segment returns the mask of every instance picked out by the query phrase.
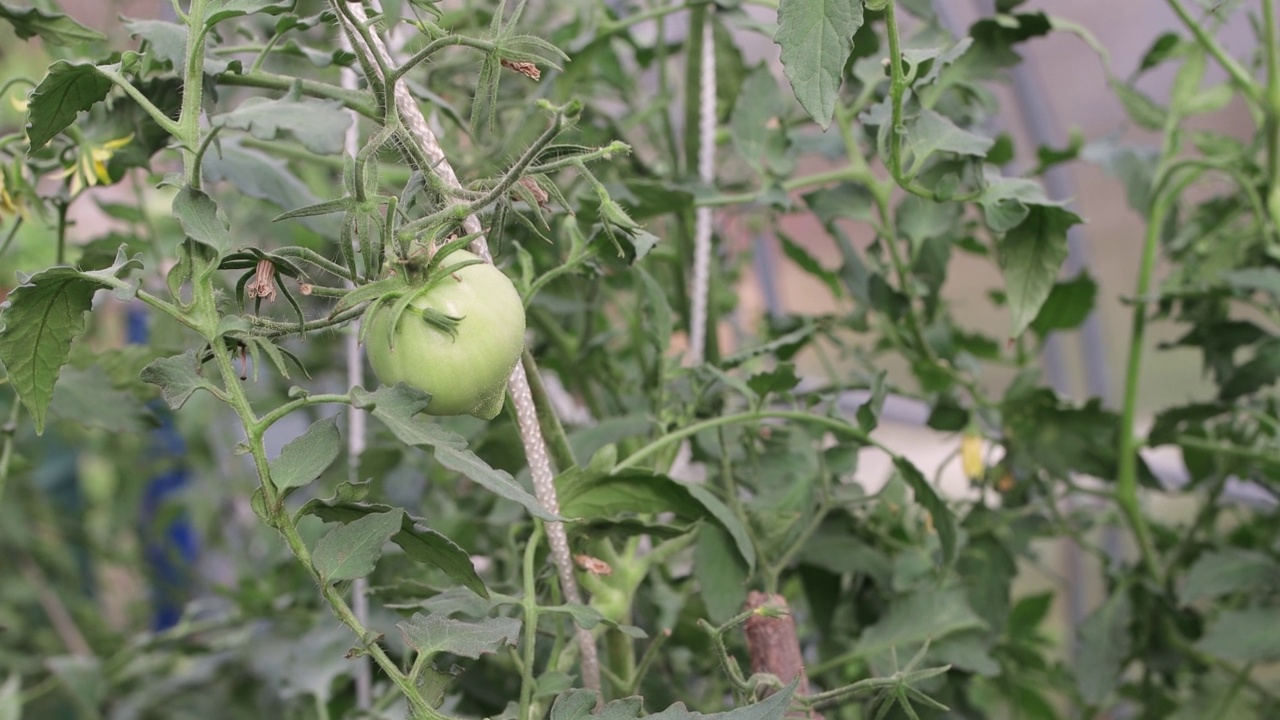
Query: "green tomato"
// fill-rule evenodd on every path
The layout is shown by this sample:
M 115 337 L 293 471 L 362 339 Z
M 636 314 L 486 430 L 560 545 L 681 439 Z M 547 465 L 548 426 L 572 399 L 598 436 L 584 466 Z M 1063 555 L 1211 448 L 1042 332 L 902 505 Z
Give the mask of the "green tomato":
M 388 327 L 394 303 L 381 303 L 367 318 L 366 352 L 375 375 L 385 385 L 403 382 L 432 395 L 425 412 L 435 415 L 469 414 L 482 419 L 493 419 L 502 409 L 508 380 L 524 349 L 525 315 L 522 300 L 509 278 L 494 266 L 484 263 L 469 265 L 443 276 L 435 285 L 417 297 L 401 315 L 394 332 Z M 459 320 L 452 334 L 424 320 L 422 312 L 425 308 Z M 449 254 L 441 263 L 441 270 L 479 257 L 460 249 Z

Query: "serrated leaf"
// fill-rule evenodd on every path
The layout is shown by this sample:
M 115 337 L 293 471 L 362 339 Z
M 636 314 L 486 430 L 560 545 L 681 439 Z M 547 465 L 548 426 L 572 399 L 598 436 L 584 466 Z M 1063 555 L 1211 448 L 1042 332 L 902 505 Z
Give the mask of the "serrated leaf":
M 405 511 L 397 508 L 384 513 L 370 514 L 333 529 L 317 543 L 312 559 L 314 567 L 326 583 L 359 578 L 371 573 L 382 554 L 383 546 L 400 530 Z
M 930 513 L 932 524 L 938 534 L 941 546 L 943 564 L 950 564 L 954 558 L 957 548 L 957 529 L 954 515 L 921 472 L 910 461 L 902 457 L 895 457 L 894 464 L 908 486 L 912 489 L 916 502 Z
M 840 279 L 837 273 L 822 266 L 820 262 L 801 245 L 794 240 L 787 234 L 779 230 L 776 234 L 784 255 L 806 273 L 825 284 L 834 297 L 838 298 L 842 296 Z
M 923 165 L 930 156 L 937 152 L 947 152 L 969 156 L 983 157 L 994 143 L 994 139 L 977 135 L 956 125 L 947 117 L 928 109 L 923 109 L 910 127 L 906 136 L 906 145 L 913 155 L 907 175 L 914 175 Z
M 1178 594 L 1179 603 L 1184 605 L 1203 599 L 1212 599 L 1240 592 L 1274 589 L 1280 582 L 1280 567 L 1272 558 L 1261 552 L 1238 548 L 1224 548 L 1207 552 L 1199 557 L 1190 568 Z
M 1082 324 L 1093 310 L 1098 288 L 1097 284 L 1085 271 L 1081 271 L 1074 279 L 1055 283 L 1048 297 L 1030 326 L 1033 331 L 1042 336 L 1054 331 L 1074 329 Z
M 50 45 L 70 46 L 82 43 L 106 41 L 106 37 L 97 31 L 89 28 L 61 13 L 51 12 L 35 7 L 18 7 L 0 1 L 0 19 L 9 21 L 19 39 L 28 39 L 38 36 Z
M 131 393 L 114 387 L 112 380 L 100 364 L 85 368 L 69 367 L 60 375 L 49 408 L 51 414 L 64 420 L 74 422 L 82 426 L 99 428 L 116 433 L 135 433 L 143 431 L 153 424 L 154 418 L 148 409 Z
M 1006 283 L 1006 297 L 1011 313 L 1011 338 L 1021 335 L 1035 318 L 1052 290 L 1068 251 L 1066 234 L 1069 227 L 1082 221 L 1074 213 L 1058 207 L 1035 205 L 1029 208 L 1028 216 L 1020 224 L 1008 231 L 999 243 L 1000 260 Z
M 31 152 L 38 150 L 73 123 L 79 112 L 85 111 L 106 98 L 112 87 L 112 81 L 92 63 L 75 63 L 65 60 L 59 60 L 51 64 L 46 75 L 32 92 L 28 106 L 26 131 Z
M 853 36 L 863 24 L 863 2 L 844 0 L 781 0 L 778 7 L 778 29 L 773 41 L 780 46 L 784 73 L 790 82 L 794 93 L 802 106 L 824 130 L 828 127 L 834 112 L 844 67 L 853 51 Z
M 206 182 L 228 181 L 240 193 L 253 198 L 269 201 L 284 210 L 312 205 L 319 200 L 306 185 L 293 174 L 285 161 L 239 144 L 232 138 L 221 143 L 218 151 L 207 153 L 201 166 Z M 339 225 L 337 218 L 325 216 L 302 217 L 299 222 L 324 237 L 337 238 Z
M 139 375 L 141 381 L 159 386 L 163 398 L 170 409 L 179 410 L 196 390 L 203 389 L 213 392 L 216 387 L 203 376 L 200 365 L 194 351 L 189 350 L 180 355 L 157 359 L 146 366 Z
M 902 649 L 918 645 L 930 640 L 938 640 L 956 633 L 984 629 L 986 624 L 971 606 L 964 591 L 958 587 L 938 591 L 914 593 L 896 598 L 883 617 L 863 631 L 854 647 L 854 651 L 860 656 L 869 658 L 894 648 Z
M 517 503 L 523 507 L 533 516 L 545 520 L 554 521 L 563 519 L 543 508 L 535 497 L 518 484 L 510 474 L 503 470 L 495 469 L 468 449 L 459 449 L 447 446 L 436 446 L 433 453 L 437 461 L 444 467 L 459 473 L 498 496 Z
M 278 456 L 270 462 L 270 478 L 277 488 L 286 489 L 304 486 L 318 478 L 337 458 L 341 449 L 341 440 L 337 425 L 337 416 L 332 416 L 315 422 L 301 435 L 285 445 Z
M 591 690 L 575 689 L 556 698 L 551 710 L 550 720 L 636 720 L 643 712 L 643 700 L 637 696 L 612 701 L 597 710 L 597 693 Z M 798 679 L 758 703 L 719 713 L 705 714 L 687 709 L 683 703 L 677 703 L 658 713 L 645 716 L 657 720 L 782 720 L 788 710 Z
M 352 121 L 351 116 L 338 101 L 275 99 L 251 97 L 231 112 L 213 117 L 211 123 L 248 132 L 259 140 L 268 141 L 276 140 L 282 133 L 288 132 L 310 151 L 319 154 L 328 155 L 341 153 L 345 145 L 346 132 Z
M 523 506 L 535 517 L 546 520 L 559 520 L 563 519 L 545 510 L 533 495 L 520 486 L 509 473 L 494 468 L 467 449 L 466 440 L 459 435 L 419 415 L 431 399 L 427 394 L 403 384 L 392 387 L 381 386 L 372 394 L 358 388 L 351 393 L 357 407 L 372 408 L 371 413 L 386 425 L 399 440 L 413 446 L 431 448 L 437 461 L 446 468 L 462 474 L 491 492 Z
M 175 196 L 172 203 L 172 211 L 187 237 L 212 249 L 220 256 L 230 249 L 231 241 L 226 218 L 213 200 L 202 191 L 185 186 Z
M 442 652 L 475 659 L 484 654 L 495 654 L 507 645 L 515 645 L 519 638 L 522 624 L 519 619 L 507 617 L 487 618 L 478 622 L 467 622 L 449 618 L 441 613 L 415 613 L 410 619 L 397 624 L 406 643 L 420 654 L 430 658 Z
M 294 0 L 221 0 L 213 3 L 206 17 L 206 27 L 212 28 L 216 24 L 228 19 L 259 13 L 265 13 L 273 15 L 279 14 L 292 8 L 295 4 Z
M 143 266 L 137 258 L 127 259 L 122 246 L 112 266 L 103 270 L 87 272 L 64 266 L 50 268 L 31 276 L 9 294 L 6 302 L 0 306 L 0 320 L 5 326 L 0 332 L 0 360 L 6 368 L 11 384 L 32 417 L 37 433 L 42 435 L 48 410 L 59 374 L 67 361 L 73 339 L 84 331 L 85 323 L 84 314 L 91 309 L 93 295 L 100 289 L 113 286 L 106 278 L 116 278 L 130 270 Z
M 1233 662 L 1246 663 L 1271 663 L 1280 660 L 1280 607 L 1266 607 L 1226 611 L 1209 624 L 1203 636 L 1196 644 L 1197 649 L 1212 656 Z
M 405 513 L 400 530 L 391 537 L 391 541 L 398 545 L 411 560 L 439 568 L 451 578 L 481 597 L 489 598 L 488 589 L 476 572 L 468 553 L 446 536 L 425 526 L 427 521 Z M 363 503 L 359 501 L 360 489 L 357 484 L 343 483 L 332 498 L 310 500 L 299 509 L 298 515 L 311 514 L 328 523 L 335 522 L 348 523 L 368 515 L 393 511 L 392 506 L 376 503 Z
M 1080 643 L 1075 665 L 1076 680 L 1082 697 L 1088 705 L 1095 706 L 1103 702 L 1121 680 L 1124 660 L 1128 655 L 1131 642 L 1129 627 L 1132 616 L 1132 605 L 1126 588 L 1121 587 L 1116 590 L 1104 605 L 1093 612 L 1082 624 L 1080 630 Z

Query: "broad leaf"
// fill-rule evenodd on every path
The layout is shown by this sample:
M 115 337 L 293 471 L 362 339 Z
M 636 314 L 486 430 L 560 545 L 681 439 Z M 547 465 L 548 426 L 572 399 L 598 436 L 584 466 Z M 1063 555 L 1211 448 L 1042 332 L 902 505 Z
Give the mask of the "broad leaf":
M 187 237 L 214 250 L 220 255 L 230 250 L 231 242 L 226 217 L 211 198 L 201 190 L 184 187 L 173 197 L 172 210 Z
M 426 526 L 426 520 L 405 514 L 400 529 L 391 538 L 413 561 L 438 567 L 448 576 L 481 597 L 488 598 L 488 590 L 474 568 L 469 554 L 446 536 Z M 359 502 L 364 492 L 363 484 L 342 483 L 333 498 L 310 500 L 298 511 L 298 515 L 311 514 L 328 523 L 332 522 L 349 523 L 369 515 L 389 512 L 395 509 L 388 505 Z
M 130 392 L 115 388 L 112 380 L 101 365 L 94 365 L 86 368 L 68 367 L 59 377 L 49 409 L 53 416 L 88 427 L 95 427 L 116 433 L 140 433 L 154 424 L 154 417 L 142 402 Z
M 923 109 L 908 131 L 906 144 L 913 155 L 908 174 L 913 176 L 933 153 L 940 152 L 948 152 L 962 155 L 983 157 L 994 143 L 993 139 L 980 136 L 958 127 L 950 120 L 944 116 L 931 110 Z
M 1055 283 L 1048 297 L 1030 327 L 1034 331 L 1042 336 L 1057 330 L 1069 330 L 1078 327 L 1086 320 L 1093 309 L 1098 288 L 1097 283 L 1083 271 L 1071 280 Z
M 338 101 L 271 99 L 252 97 L 231 112 L 213 117 L 210 121 L 214 124 L 247 131 L 257 139 L 267 141 L 276 140 L 283 132 L 288 132 L 310 151 L 325 155 L 341 153 L 344 147 L 346 132 L 351 123 L 351 116 Z
M 206 27 L 211 27 L 225 20 L 237 17 L 259 13 L 276 15 L 291 9 L 295 4 L 295 0 L 216 0 L 212 4 L 206 17 Z
M 950 564 L 955 557 L 957 546 L 957 529 L 954 515 L 921 472 L 908 460 L 902 457 L 895 457 L 894 464 L 906 483 L 912 490 L 916 501 L 928 512 L 941 544 L 943 564 Z
M 441 613 L 415 613 L 410 619 L 397 624 L 407 645 L 428 658 L 441 653 L 447 653 L 464 657 L 478 658 L 483 654 L 493 654 L 499 652 L 503 647 L 516 644 L 519 638 L 522 625 L 520 620 L 508 617 L 487 618 L 477 622 L 468 622 L 452 619 Z
M 1280 608 L 1268 607 L 1226 611 L 1210 623 L 1203 637 L 1195 644 L 1198 649 L 1212 656 L 1233 662 L 1244 663 L 1272 663 L 1280 660 Z
M 1095 706 L 1103 702 L 1121 680 L 1124 662 L 1128 655 L 1131 642 L 1129 627 L 1132 617 L 1132 608 L 1127 589 L 1122 587 L 1115 591 L 1105 604 L 1093 612 L 1083 623 L 1080 629 L 1080 643 L 1075 666 L 1075 676 L 1082 697 L 1088 705 Z
M 863 631 L 853 649 L 860 657 L 871 658 L 892 648 L 903 649 L 920 645 L 927 641 L 939 640 L 955 633 L 984 629 L 986 624 L 973 610 L 962 589 L 953 588 L 932 592 L 922 592 L 898 597 L 883 617 Z
M 215 386 L 204 377 L 200 364 L 194 352 L 190 350 L 180 355 L 156 359 L 145 367 L 140 374 L 140 379 L 144 382 L 159 386 L 162 397 L 167 405 L 174 410 L 180 409 L 197 389 L 204 389 L 210 391 L 215 390 Z
M 747 595 L 746 583 L 749 577 L 749 571 L 741 561 L 739 553 L 735 552 L 731 537 L 719 525 L 705 524 L 700 527 L 694 551 L 693 577 L 698 581 L 701 597 L 710 620 L 714 623 L 723 623 L 741 611 Z
M 43 432 L 47 409 L 53 397 L 54 387 L 62 368 L 68 360 L 72 340 L 84 331 L 85 323 L 84 314 L 91 309 L 93 295 L 100 289 L 121 286 L 120 276 L 143 265 L 137 258 L 127 259 L 122 246 L 113 265 L 103 270 L 87 272 L 64 266 L 53 267 L 33 275 L 10 293 L 0 312 L 4 328 L 0 332 L 0 360 L 5 366 L 14 389 L 31 415 L 38 435 Z
M 1068 254 L 1066 233 L 1069 227 L 1080 222 L 1080 218 L 1070 211 L 1051 206 L 1036 205 L 1030 207 L 1028 215 L 1020 224 L 1008 231 L 999 244 L 1001 266 L 1005 277 L 1007 301 L 1011 312 L 1011 338 L 1022 334 L 1035 318 L 1052 291 L 1062 263 Z
M 100 33 L 81 24 L 62 13 L 50 12 L 34 7 L 19 7 L 0 1 L 0 18 L 11 24 L 18 38 L 26 40 L 37 36 L 50 45 L 69 46 L 90 42 L 106 41 L 106 37 Z
M 781 47 L 781 60 L 795 95 L 804 109 L 826 130 L 832 119 L 844 68 L 853 50 L 853 36 L 863 24 L 863 3 L 857 0 L 782 0 L 778 6 L 778 29 L 773 41 Z
M 550 720 L 634 720 L 643 714 L 643 700 L 637 696 L 613 701 L 597 710 L 597 693 L 591 690 L 575 689 L 556 698 L 551 710 Z M 677 703 L 660 712 L 645 716 L 649 720 L 781 720 L 785 716 L 798 681 L 794 681 L 763 700 L 754 704 L 719 713 L 705 714 L 687 709 L 683 703 Z
M 1207 552 L 1200 556 L 1190 568 L 1178 595 L 1180 603 L 1185 605 L 1202 599 L 1213 599 L 1240 592 L 1257 591 L 1271 592 L 1280 584 L 1280 565 L 1267 555 L 1256 551 L 1237 548 L 1226 548 Z
M 426 394 L 400 383 L 393 387 L 381 387 L 372 394 L 359 388 L 353 390 L 352 397 L 357 407 L 372 408 L 371 413 L 386 425 L 399 440 L 413 446 L 431 448 L 436 459 L 442 466 L 459 473 L 499 496 L 517 503 L 524 507 L 535 517 L 546 520 L 560 520 L 561 518 L 543 508 L 536 498 L 519 485 L 509 473 L 492 467 L 468 449 L 462 437 L 419 415 L 431 399 Z
M 332 530 L 317 542 L 312 559 L 314 567 L 326 583 L 356 579 L 367 575 L 372 572 L 385 544 L 400 530 L 404 515 L 403 510 L 397 508 L 387 512 L 367 515 Z
M 341 449 L 341 441 L 335 415 L 315 422 L 301 435 L 285 445 L 278 456 L 270 462 L 270 478 L 277 488 L 286 489 L 301 487 L 318 478 L 337 458 Z
M 35 152 L 68 127 L 75 121 L 79 112 L 85 111 L 106 98 L 112 87 L 112 81 L 92 63 L 74 63 L 59 59 L 50 66 L 46 75 L 32 93 L 28 108 L 26 130 L 31 152 Z

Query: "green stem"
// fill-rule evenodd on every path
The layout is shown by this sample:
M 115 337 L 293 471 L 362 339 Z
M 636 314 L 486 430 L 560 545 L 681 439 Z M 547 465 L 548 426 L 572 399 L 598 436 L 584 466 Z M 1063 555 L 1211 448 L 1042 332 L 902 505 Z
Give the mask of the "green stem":
M 861 429 L 837 419 L 799 411 L 763 409 L 759 411 L 745 412 L 717 417 L 689 425 L 656 439 L 633 453 L 618 463 L 615 470 L 622 470 L 636 465 L 667 447 L 705 430 L 742 423 L 755 422 L 768 419 L 782 419 L 811 424 L 828 429 L 838 435 L 842 435 L 871 446 L 890 452 Z
M 1167 0 L 1168 4 L 1186 27 L 1195 37 L 1200 46 L 1220 64 L 1247 99 L 1258 105 L 1263 105 L 1263 92 L 1249 71 L 1244 68 L 1238 61 L 1227 53 L 1225 49 L 1206 29 L 1206 23 L 1192 18 L 1180 0 Z M 1264 12 L 1271 3 L 1267 0 L 1264 4 Z M 1268 23 L 1274 26 L 1274 21 Z M 1274 43 L 1269 44 L 1274 48 Z
M 867 181 L 869 176 L 857 167 L 851 165 L 846 167 L 795 177 L 781 183 L 782 189 L 789 192 L 815 186 L 844 181 Z M 758 201 L 761 191 L 708 196 L 694 200 L 696 206 L 722 206 L 752 203 Z
M 144 95 L 123 76 L 116 72 L 98 67 L 99 72 L 120 88 L 144 110 L 157 124 L 172 136 L 176 138 L 182 137 L 179 125 L 166 115 L 148 98 Z
M 228 403 L 237 414 L 246 432 L 246 440 L 258 475 L 266 509 L 273 527 L 278 530 L 297 559 L 317 583 L 323 596 L 336 616 L 356 634 L 362 646 L 405 695 L 414 718 L 425 718 L 429 720 L 448 720 L 423 699 L 417 688 L 377 642 L 379 636 L 364 627 L 333 584 L 320 576 L 311 559 L 310 551 L 298 531 L 270 477 L 270 468 L 263 441 L 263 424 L 253 411 L 249 400 L 238 378 L 230 352 L 223 343 L 212 344 L 214 357 L 223 381 Z
M 15 393 L 7 422 L 0 428 L 0 434 L 3 434 L 3 440 L 0 444 L 0 499 L 3 499 L 4 492 L 10 472 L 12 462 L 14 442 L 22 405 L 20 400 Z
M 531 713 L 534 687 L 535 687 L 534 666 L 536 659 L 536 642 L 539 607 L 536 596 L 536 555 L 543 533 L 543 524 L 535 521 L 533 532 L 527 541 L 523 557 L 522 575 L 524 592 L 522 600 L 523 622 L 523 649 L 521 673 L 520 708 L 518 720 L 536 720 Z
M 339 101 L 347 108 L 370 119 L 381 120 L 381 117 L 367 92 L 346 89 L 338 86 L 312 80 L 296 78 L 261 71 L 239 75 L 232 73 L 225 73 L 218 77 L 218 83 L 224 85 L 276 90 L 286 92 L 297 86 L 302 95 L 312 97 Z
M 263 433 L 276 422 L 295 411 L 307 407 L 324 404 L 349 404 L 351 399 L 349 394 L 315 394 L 294 399 L 266 413 L 259 419 L 254 427 L 254 433 Z
M 1271 187 L 1268 198 L 1268 207 L 1273 225 L 1280 228 L 1280 184 L 1277 180 L 1280 176 L 1280 43 L 1277 39 L 1275 0 L 1262 0 L 1263 28 L 1263 42 L 1265 50 L 1267 71 L 1266 98 L 1264 117 L 1268 154 L 1268 176 L 1271 180 Z
M 205 51 L 207 33 L 205 28 L 208 0 L 191 0 L 187 14 L 188 36 L 184 69 L 182 100 L 180 114 L 173 134 L 182 146 L 184 155 L 184 179 L 187 186 L 197 190 L 201 183 L 199 162 L 196 154 L 201 143 L 200 118 L 202 113 Z
M 1153 578 L 1160 579 L 1162 571 L 1158 562 L 1152 536 L 1139 502 L 1137 473 L 1138 445 L 1135 428 L 1147 318 L 1150 287 L 1158 256 L 1160 233 L 1173 193 L 1156 197 L 1148 222 L 1133 303 L 1133 314 L 1120 427 L 1119 458 L 1116 488 L 1116 501 L 1134 533 L 1141 559 Z

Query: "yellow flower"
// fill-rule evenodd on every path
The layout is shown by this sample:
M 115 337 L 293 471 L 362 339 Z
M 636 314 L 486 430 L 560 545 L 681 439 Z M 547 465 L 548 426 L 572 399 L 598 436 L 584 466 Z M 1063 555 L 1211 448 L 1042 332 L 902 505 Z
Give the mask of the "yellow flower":
M 4 171 L 0 169 L 0 222 L 7 216 L 16 216 L 25 220 L 29 218 L 29 211 L 20 194 L 10 193 L 7 184 L 7 177 Z
M 960 451 L 963 470 L 971 480 L 977 480 L 983 477 L 985 473 L 985 465 L 982 455 L 982 439 L 979 434 L 972 432 L 967 432 L 962 439 Z
M 83 144 L 75 164 L 56 176 L 65 177 L 71 176 L 70 192 L 73 196 L 78 193 L 85 187 L 90 187 L 100 184 L 109 184 L 111 180 L 106 166 L 117 150 L 129 144 L 133 138 L 132 133 L 127 136 L 107 141 L 101 145 Z

